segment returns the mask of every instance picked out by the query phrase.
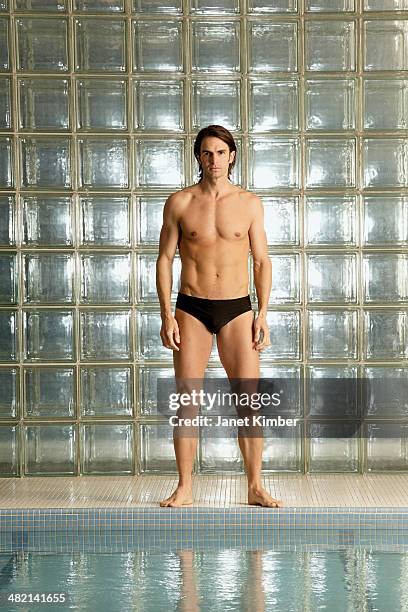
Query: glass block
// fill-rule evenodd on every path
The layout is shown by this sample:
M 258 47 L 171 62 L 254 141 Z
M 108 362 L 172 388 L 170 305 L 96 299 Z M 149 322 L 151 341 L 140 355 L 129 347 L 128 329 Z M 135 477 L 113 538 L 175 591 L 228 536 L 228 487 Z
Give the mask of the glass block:
M 350 130 L 355 129 L 356 121 L 356 83 L 354 79 L 328 79 L 324 80 L 305 80 L 305 118 L 306 129 L 311 130 L 324 130 L 328 131 L 337 130 Z
M 368 246 L 394 245 L 406 245 L 408 242 L 408 196 L 365 196 L 363 203 L 364 210 L 363 233 L 363 238 L 364 244 Z
M 160 331 L 162 322 L 160 312 L 146 311 L 137 311 L 137 351 L 140 358 L 148 360 L 172 360 L 173 351 L 163 346 L 161 342 Z
M 264 209 L 264 226 L 268 245 L 278 246 L 283 245 L 294 246 L 299 245 L 299 199 L 296 197 L 291 198 L 279 197 L 273 198 L 263 197 L 262 201 Z
M 158 245 L 160 232 L 163 220 L 163 210 L 165 201 L 165 197 L 149 196 L 143 196 L 145 195 L 136 197 L 136 222 L 137 242 L 141 245 Z
M 355 21 L 305 21 L 305 69 L 313 71 L 351 71 L 356 69 L 356 50 Z
M 408 66 L 408 52 L 406 42 L 406 20 L 379 20 L 363 20 L 363 68 L 365 71 L 378 70 L 407 70 Z
M 8 11 L 8 0 L 0 0 L 0 11 Z
M 94 197 L 80 197 L 80 204 L 81 219 L 80 223 L 81 231 L 80 239 L 82 245 L 107 246 L 130 246 L 129 202 L 128 197 L 106 197 L 96 196 Z
M 134 464 L 133 452 L 134 444 L 133 423 L 116 423 L 102 424 L 98 424 L 82 424 L 81 441 L 81 472 L 85 474 L 110 473 L 134 473 L 133 462 Z
M 43 309 L 26 311 L 23 314 L 24 348 L 24 358 L 27 360 L 37 361 L 72 360 L 74 356 L 74 333 L 73 333 L 74 321 L 73 310 L 47 310 Z
M 16 19 L 18 60 L 17 65 L 19 70 L 42 71 L 52 71 L 57 72 L 68 71 L 68 54 L 67 23 L 66 19 L 58 18 L 51 21 L 49 17 L 45 18 L 34 18 L 29 17 Z
M 20 160 L 22 171 L 22 187 L 41 188 L 69 188 L 71 184 L 70 140 L 66 138 L 54 138 L 42 137 L 30 138 L 29 137 L 20 139 Z
M 6 475 L 11 476 L 19 476 L 19 435 L 18 431 L 19 429 L 17 425 L 4 425 L 0 427 L 0 472 L 2 477 Z
M 184 183 L 185 179 L 184 172 L 184 140 L 155 140 L 151 139 L 141 140 L 136 140 L 136 174 L 139 187 L 181 187 Z
M 267 311 L 267 322 L 270 333 L 271 346 L 265 348 L 262 352 L 266 359 L 299 359 L 301 354 L 300 339 L 300 311 Z
M 18 334 L 17 325 L 18 319 L 16 311 L 0 310 L 0 335 L 1 339 L 0 348 L 0 361 L 17 361 Z
M 182 23 L 175 21 L 138 21 L 133 22 L 134 54 L 134 71 L 145 72 L 154 72 L 183 71 L 182 38 Z
M 355 11 L 355 0 L 306 0 L 305 5 L 305 10 L 309 12 L 346 12 Z
M 18 416 L 19 406 L 19 372 L 17 368 L 4 368 L 0 368 L 0 418 L 15 418 Z
M 167 421 L 165 424 L 158 423 L 140 424 L 140 468 L 142 473 L 147 473 L 156 472 L 161 474 L 172 472 L 177 473 L 173 441 L 173 429 Z
M 8 21 L 9 21 L 7 17 L 0 17 L 0 70 L 10 70 L 9 61 L 9 42 L 8 31 L 9 29 L 8 25 Z
M 124 4 L 126 0 L 74 0 L 74 10 L 85 12 L 99 12 L 104 13 L 113 12 L 117 13 L 124 12 L 125 8 Z
M 12 142 L 11 138 L 4 137 L 0 137 L 0 188 L 5 188 L 12 187 L 14 182 L 13 176 L 12 155 Z
M 208 22 L 192 21 L 192 72 L 208 72 L 225 73 L 238 72 L 240 69 L 240 53 L 239 49 L 240 27 L 239 21 Z
M 200 469 L 202 473 L 218 471 L 239 472 L 243 472 L 243 462 L 239 447 L 235 438 L 235 432 L 233 427 L 222 427 L 222 433 L 223 437 L 213 437 L 211 427 L 202 426 L 200 429 L 201 432 L 199 461 Z M 220 436 L 221 432 L 217 434 Z
M 129 186 L 128 165 L 128 143 L 127 139 L 109 139 L 85 138 L 79 140 L 80 166 L 80 172 L 79 181 L 81 187 L 94 188 L 126 188 Z
M 406 443 L 408 432 L 405 424 L 401 423 L 387 423 L 377 422 L 377 423 L 367 423 L 367 471 L 382 471 L 401 470 L 406 471 L 408 467 L 408 461 Z
M 369 417 L 382 417 L 393 418 L 406 417 L 408 412 L 408 371 L 406 367 L 399 368 L 394 366 L 372 366 L 364 368 L 364 380 L 365 384 L 363 392 L 362 404 L 363 414 Z
M 81 291 L 80 302 L 88 304 L 123 303 L 129 303 L 130 295 L 130 267 L 131 263 L 129 254 L 118 255 L 108 254 L 81 254 Z
M 130 311 L 88 311 L 81 311 L 81 359 L 88 360 L 114 360 L 129 359 L 131 355 Z
M 264 438 L 264 445 L 262 459 L 262 470 L 273 472 L 280 471 L 301 473 L 303 469 L 302 449 L 303 443 L 303 438 L 293 432 L 290 439 L 285 435 Z
M 74 298 L 74 256 L 70 254 L 53 253 L 43 254 L 26 253 L 24 256 L 24 303 L 39 303 L 43 304 L 58 303 L 72 303 Z
M 408 102 L 408 79 L 392 79 L 384 80 L 364 79 L 363 82 L 364 87 L 363 102 L 364 129 L 385 130 L 394 130 L 407 129 L 408 125 L 408 121 L 406 115 L 406 110 Z
M 316 140 L 308 139 L 306 142 L 306 185 L 308 188 L 329 187 L 354 187 L 356 170 L 355 165 L 355 139 L 352 138 L 348 139 L 322 139 Z
M 259 132 L 278 130 L 294 130 L 298 129 L 298 81 L 278 81 L 270 80 L 268 81 L 250 81 L 249 86 L 249 113 L 250 131 Z
M 76 70 L 82 71 L 113 72 L 126 72 L 125 20 L 116 20 L 108 21 L 104 19 L 90 18 L 75 19 L 76 33 L 76 55 L 75 62 Z
M 356 426 L 349 422 L 340 422 L 335 424 L 318 422 L 320 423 L 309 423 L 310 446 L 308 467 L 310 472 L 358 472 L 359 466 L 359 459 L 358 440 L 357 436 L 353 436 Z
M 212 124 L 221 125 L 232 131 L 241 129 L 240 101 L 240 81 L 194 81 L 193 79 L 191 92 L 192 98 L 192 121 L 193 129 L 199 130 L 203 126 Z
M 297 138 L 284 139 L 282 138 L 268 139 L 254 138 L 249 141 L 249 187 L 255 189 L 294 188 L 299 185 L 299 143 Z
M 127 115 L 126 110 L 127 88 L 127 83 L 122 80 L 83 79 L 78 82 L 78 128 L 86 130 L 103 130 L 107 129 L 122 130 L 127 128 Z
M 56 418 L 60 417 L 71 418 L 75 418 L 75 373 L 73 368 L 50 368 L 36 367 L 24 369 L 24 394 L 25 414 L 27 417 L 50 418 Z
M 138 129 L 151 131 L 155 130 L 180 131 L 184 130 L 183 101 L 183 87 L 184 85 L 182 81 L 141 81 L 134 81 L 134 114 L 135 122 L 134 127 Z
M 357 263 L 355 254 L 307 254 L 307 270 L 308 302 L 356 303 L 356 285 Z
M 365 302 L 377 303 L 386 302 L 399 302 L 408 300 L 408 256 L 404 254 L 384 253 L 373 253 L 371 254 L 364 254 L 363 259 L 364 291 L 364 298 Z
M 191 0 L 190 5 L 190 14 L 222 15 L 239 14 L 240 12 L 240 0 Z
M 35 246 L 72 246 L 73 242 L 72 234 L 74 209 L 73 201 L 70 197 L 60 196 L 47 196 L 22 196 L 23 238 L 22 240 L 23 244 Z
M 130 367 L 122 368 L 96 367 L 94 368 L 81 368 L 81 412 L 83 416 L 93 417 L 94 416 L 132 416 L 132 408 L 133 404 L 132 391 L 132 372 Z
M 133 0 L 133 11 L 140 13 L 153 14 L 167 13 L 168 14 L 182 14 L 183 11 L 182 6 L 182 0 Z
M 249 72 L 273 72 L 277 71 L 286 72 L 297 72 L 297 23 L 261 23 L 253 21 L 248 23 L 249 53 Z
M 330 365 L 328 366 L 308 366 L 308 377 L 306 378 L 307 388 L 306 394 L 307 400 L 307 415 L 331 418 L 349 418 L 358 417 L 360 413 L 359 402 L 359 384 L 357 367 L 353 366 L 344 366 Z
M 15 254 L 4 253 L 0 252 L 0 304 L 14 304 L 18 301 L 17 284 L 18 276 L 17 255 Z
M 293 13 L 297 12 L 298 8 L 297 0 L 279 0 L 271 2 L 270 0 L 248 0 L 248 11 L 251 13 L 262 13 L 266 14 L 271 13 Z
M 6 246 L 15 244 L 15 201 L 14 196 L 0 195 L 0 246 Z
M 309 245 L 325 245 L 352 246 L 356 245 L 357 235 L 357 222 L 356 201 L 353 196 L 347 197 L 307 197 L 305 204 L 305 243 Z
M 65 79 L 49 79 L 21 78 L 18 85 L 20 116 L 20 129 L 35 130 L 64 130 L 69 129 L 69 94 L 70 90 L 69 81 Z
M 61 424 L 57 425 L 37 425 L 25 426 L 24 430 L 25 436 L 25 475 L 58 474 L 75 474 L 76 452 L 76 429 L 74 424 Z
M 387 11 L 404 10 L 408 9 L 408 0 L 364 0 L 364 11 Z
M 7 77 L 0 77 L 0 129 L 7 129 L 11 128 L 12 124 L 11 97 L 10 79 Z
M 138 387 L 138 404 L 140 408 L 140 414 L 145 415 L 151 415 L 158 416 L 159 413 L 157 404 L 158 400 L 157 395 L 158 379 L 165 379 L 171 382 L 175 381 L 174 368 L 160 368 L 152 366 L 153 367 L 141 367 L 137 373 Z
M 408 185 L 408 165 L 406 151 L 406 139 L 402 138 L 384 139 L 386 138 L 374 139 L 367 139 L 363 139 L 363 161 L 364 187 L 382 187 L 386 186 L 395 187 Z
M 327 311 L 316 311 L 308 312 L 309 317 L 308 336 L 307 340 L 308 344 L 308 357 L 312 359 L 357 359 L 357 311 L 350 310 L 344 311 L 335 310 Z
M 299 254 L 289 254 L 279 255 L 275 254 L 271 256 L 272 263 L 273 277 L 272 289 L 270 297 L 270 304 L 289 303 L 299 303 L 300 299 L 300 261 Z
M 364 348 L 364 359 L 406 359 L 408 356 L 408 314 L 406 311 L 390 310 L 366 310 L 364 313 L 364 318 L 365 336 L 367 344 Z
M 137 255 L 137 270 L 136 274 L 137 282 L 137 301 L 149 303 L 158 301 L 158 297 L 156 285 L 156 271 L 157 253 L 153 254 L 141 254 Z M 179 258 L 177 255 L 173 261 L 172 272 L 173 288 L 172 286 L 171 298 L 175 300 L 177 296 L 178 288 L 180 283 L 181 263 Z
M 67 11 L 67 0 L 15 0 L 15 9 L 19 11 L 45 11 L 50 12 Z

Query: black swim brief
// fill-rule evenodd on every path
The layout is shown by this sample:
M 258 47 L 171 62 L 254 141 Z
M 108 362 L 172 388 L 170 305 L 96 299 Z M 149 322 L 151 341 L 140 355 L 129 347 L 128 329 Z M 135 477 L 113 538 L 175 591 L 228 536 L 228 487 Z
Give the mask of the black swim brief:
M 231 299 L 209 299 L 192 296 L 179 292 L 177 298 L 176 307 L 190 314 L 202 322 L 211 333 L 217 334 L 223 326 L 236 317 L 244 312 L 251 311 L 252 307 L 249 295 L 243 297 Z

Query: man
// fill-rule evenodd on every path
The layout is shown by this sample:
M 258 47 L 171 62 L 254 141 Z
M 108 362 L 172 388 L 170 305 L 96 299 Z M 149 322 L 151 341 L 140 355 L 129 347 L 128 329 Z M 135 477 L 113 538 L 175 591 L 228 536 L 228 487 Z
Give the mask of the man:
M 216 333 L 217 347 L 221 362 L 229 378 L 259 379 L 259 352 L 270 344 L 266 315 L 271 286 L 271 268 L 263 222 L 263 207 L 260 199 L 255 195 L 231 183 L 229 178 L 236 159 L 236 145 L 230 132 L 221 126 L 213 125 L 202 129 L 197 136 L 194 147 L 194 153 L 200 168 L 200 179 L 198 183 L 172 194 L 165 203 L 157 264 L 157 288 L 161 309 L 162 325 L 160 334 L 164 346 L 172 350 L 176 379 L 203 379 L 212 348 L 213 333 Z M 238 434 L 238 442 L 243 456 L 248 482 L 248 504 L 279 508 L 283 503 L 271 497 L 261 485 L 263 438 Z M 178 486 L 169 498 L 160 502 L 161 506 L 179 506 L 192 504 L 192 469 L 198 441 L 198 437 L 174 435 L 174 444 L 179 476 Z M 178 246 L 182 265 L 179 291 L 174 317 L 171 310 L 172 264 Z M 248 264 L 249 248 L 252 252 L 254 267 L 254 279 L 258 300 L 258 314 L 255 321 L 248 292 Z

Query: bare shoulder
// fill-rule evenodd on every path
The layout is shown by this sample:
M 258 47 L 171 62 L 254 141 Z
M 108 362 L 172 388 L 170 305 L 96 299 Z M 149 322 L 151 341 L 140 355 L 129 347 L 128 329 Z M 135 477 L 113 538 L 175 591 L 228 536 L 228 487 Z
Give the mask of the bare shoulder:
M 191 190 L 191 187 L 187 187 L 171 194 L 167 199 L 165 205 L 165 212 L 168 214 L 174 215 L 176 216 L 181 213 L 184 208 L 189 204 L 194 195 Z
M 241 199 L 251 211 L 254 216 L 261 214 L 263 210 L 263 206 L 261 198 L 257 195 L 240 187 L 239 186 L 239 190 L 238 194 Z

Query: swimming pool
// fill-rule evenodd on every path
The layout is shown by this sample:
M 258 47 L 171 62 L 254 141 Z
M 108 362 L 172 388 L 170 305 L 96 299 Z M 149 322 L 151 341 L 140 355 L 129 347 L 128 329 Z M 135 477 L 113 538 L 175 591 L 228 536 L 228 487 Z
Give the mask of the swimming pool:
M 269 550 L 250 551 L 242 550 L 153 552 L 133 551 L 118 553 L 42 553 L 20 552 L 0 555 L 1 573 L 1 610 L 12 612 L 24 609 L 73 610 L 106 612 L 123 611 L 158 612 L 169 610 L 233 612 L 244 610 L 258 611 L 269 610 L 298 612 L 307 610 L 354 611 L 408 610 L 408 587 L 406 579 L 408 553 L 370 551 L 366 549 L 348 547 L 339 551 L 306 552 L 296 551 L 289 552 Z M 6 593 L 33 594 L 65 593 L 67 601 L 63 604 L 13 604 L 6 601 Z
M 242 610 L 296 612 L 311 610 L 350 611 L 408 610 L 408 548 L 407 509 L 324 509 L 288 508 L 273 512 L 263 509 L 198 509 L 126 509 L 68 509 L 2 510 L 0 514 L 0 608 L 6 612 L 22 610 L 73 610 L 107 612 L 125 611 L 158 612 L 165 610 L 238 612 Z M 64 593 L 65 602 L 45 603 L 44 599 Z M 19 594 L 24 603 L 8 601 L 7 594 Z M 40 603 L 29 603 L 37 593 Z

